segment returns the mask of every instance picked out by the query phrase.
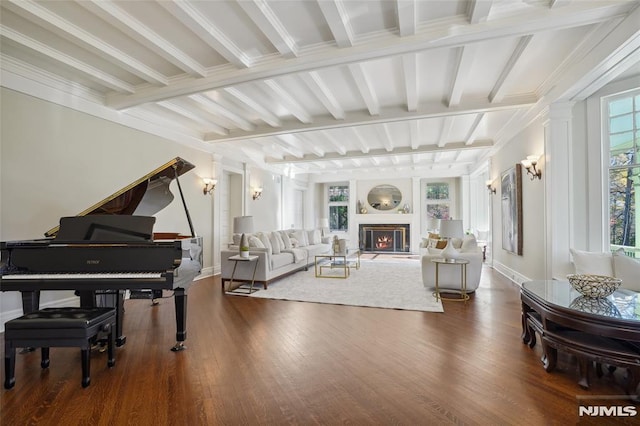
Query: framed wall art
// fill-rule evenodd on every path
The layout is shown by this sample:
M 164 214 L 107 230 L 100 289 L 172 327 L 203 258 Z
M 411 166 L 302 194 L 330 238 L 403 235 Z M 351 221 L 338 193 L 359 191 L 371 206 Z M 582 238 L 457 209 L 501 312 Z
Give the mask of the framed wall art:
M 523 229 L 522 206 L 522 165 L 519 163 L 513 167 L 505 171 L 501 177 L 501 200 L 502 222 L 502 245 L 503 249 L 518 255 L 522 255 L 523 251 Z

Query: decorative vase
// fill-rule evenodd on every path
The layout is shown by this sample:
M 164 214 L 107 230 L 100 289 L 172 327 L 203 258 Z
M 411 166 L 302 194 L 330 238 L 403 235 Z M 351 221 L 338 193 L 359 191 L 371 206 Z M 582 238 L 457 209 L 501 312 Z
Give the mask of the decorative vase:
M 240 242 L 239 255 L 244 258 L 248 258 L 249 254 L 249 245 L 247 236 L 243 233 L 241 237 Z
M 459 253 L 458 252 L 453 246 L 451 239 L 448 239 L 447 245 L 446 246 L 443 250 L 441 254 L 442 258 L 443 258 L 447 261 L 453 262 L 454 261 L 459 257 Z

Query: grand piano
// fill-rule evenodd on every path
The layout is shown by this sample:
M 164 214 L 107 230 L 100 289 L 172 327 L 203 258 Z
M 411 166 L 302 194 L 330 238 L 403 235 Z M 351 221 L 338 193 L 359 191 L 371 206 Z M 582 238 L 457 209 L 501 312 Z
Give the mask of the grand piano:
M 45 233 L 44 239 L 1 242 L 0 291 L 21 291 L 24 314 L 39 309 L 40 290 L 75 290 L 80 299 L 80 306 L 107 306 L 116 307 L 117 345 L 122 346 L 126 341 L 123 331 L 124 301 L 126 291 L 151 291 L 155 298 L 165 290 L 173 290 L 176 320 L 176 341 L 172 351 L 183 350 L 186 338 L 187 290 L 202 268 L 202 237 L 196 236 L 178 177 L 195 167 L 183 158 L 176 157 L 122 189 L 74 216 L 61 218 L 59 224 Z M 191 235 L 168 232 L 153 232 L 154 215 L 172 202 L 174 197 L 169 188 L 175 178 Z

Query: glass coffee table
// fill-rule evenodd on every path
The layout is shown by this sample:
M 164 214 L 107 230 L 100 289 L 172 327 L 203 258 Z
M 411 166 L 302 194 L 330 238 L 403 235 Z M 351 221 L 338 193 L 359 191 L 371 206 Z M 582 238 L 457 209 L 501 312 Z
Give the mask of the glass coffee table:
M 320 254 L 315 256 L 315 276 L 318 278 L 340 278 L 345 279 L 350 276 L 350 268 L 360 269 L 360 250 L 356 248 L 348 248 L 344 253 L 337 253 L 332 250 L 330 253 Z M 327 269 L 333 272 L 326 272 Z

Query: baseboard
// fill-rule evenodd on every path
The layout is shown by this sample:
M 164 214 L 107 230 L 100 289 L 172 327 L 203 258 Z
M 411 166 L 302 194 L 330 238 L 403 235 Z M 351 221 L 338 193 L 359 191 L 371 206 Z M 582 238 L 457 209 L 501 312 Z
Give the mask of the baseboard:
M 531 279 L 504 265 L 494 259 L 493 263 L 493 267 L 497 272 L 501 274 L 520 287 L 521 287 L 523 282 L 531 281 Z

